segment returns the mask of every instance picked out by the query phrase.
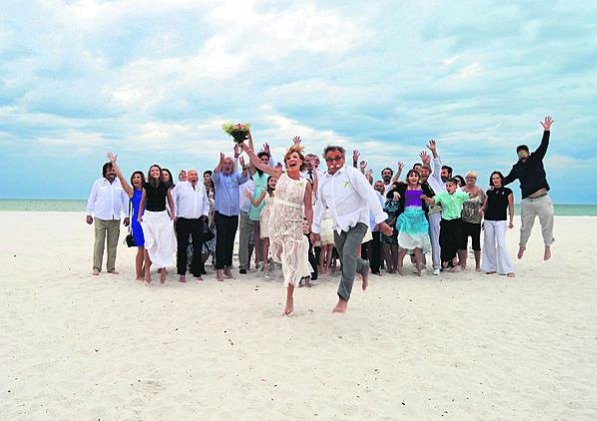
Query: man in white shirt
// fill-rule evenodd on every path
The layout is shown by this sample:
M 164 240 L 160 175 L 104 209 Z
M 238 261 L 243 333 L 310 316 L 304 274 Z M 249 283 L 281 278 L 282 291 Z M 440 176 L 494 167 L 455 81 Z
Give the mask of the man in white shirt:
M 172 194 L 177 215 L 176 221 L 177 249 L 177 272 L 180 277 L 180 282 L 186 282 L 186 274 L 188 261 L 187 256 L 187 251 L 189 243 L 189 237 L 192 237 L 193 254 L 191 264 L 191 274 L 199 281 L 203 280 L 201 275 L 205 273 L 204 266 L 201 257 L 203 238 L 204 225 L 207 221 L 210 209 L 209 200 L 203 183 L 198 183 L 198 173 L 194 168 L 187 172 L 187 181 L 181 181 L 173 189 Z
M 89 225 L 93 224 L 95 219 L 95 239 L 93 265 L 93 275 L 99 275 L 101 271 L 104 251 L 105 246 L 107 249 L 107 273 L 118 274 L 115 268 L 117 246 L 120 232 L 120 222 L 121 212 L 125 214 L 124 225 L 128 226 L 130 222 L 129 217 L 129 198 L 123 189 L 110 162 L 103 165 L 102 171 L 103 177 L 94 182 L 87 204 L 86 215 L 86 221 Z
M 311 235 L 313 243 L 320 240 L 321 225 L 326 207 L 330 208 L 332 215 L 334 235 L 334 243 L 340 257 L 342 265 L 342 276 L 338 291 L 339 301 L 332 311 L 342 313 L 346 312 L 355 275 L 358 271 L 363 281 L 363 291 L 368 287 L 369 266 L 367 261 L 357 256 L 358 251 L 368 228 L 370 211 L 374 214 L 374 221 L 384 234 L 390 236 L 394 230 L 384 221 L 387 217 L 383 210 L 377 195 L 363 174 L 355 168 L 345 165 L 345 149 L 339 146 L 328 146 L 324 151 L 324 157 L 326 161 L 328 170 L 320 182 L 317 194 Z

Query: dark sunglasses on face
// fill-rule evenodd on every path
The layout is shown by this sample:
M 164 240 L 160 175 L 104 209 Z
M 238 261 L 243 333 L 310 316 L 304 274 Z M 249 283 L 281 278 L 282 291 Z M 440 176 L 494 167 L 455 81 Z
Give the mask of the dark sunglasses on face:
M 339 162 L 344 158 L 341 156 L 337 156 L 335 157 L 327 157 L 325 158 L 326 162 L 330 163 L 333 162 Z

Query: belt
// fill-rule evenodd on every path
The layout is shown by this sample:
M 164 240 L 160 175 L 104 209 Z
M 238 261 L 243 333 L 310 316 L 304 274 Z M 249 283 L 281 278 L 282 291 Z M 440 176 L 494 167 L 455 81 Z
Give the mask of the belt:
M 293 207 L 298 209 L 302 209 L 302 204 L 300 204 L 288 201 L 275 197 L 274 198 L 274 203 L 278 203 L 283 205 Z
M 542 198 L 548 195 L 547 191 L 546 193 L 542 194 L 538 196 L 531 197 L 527 197 L 524 199 L 522 200 L 534 200 Z

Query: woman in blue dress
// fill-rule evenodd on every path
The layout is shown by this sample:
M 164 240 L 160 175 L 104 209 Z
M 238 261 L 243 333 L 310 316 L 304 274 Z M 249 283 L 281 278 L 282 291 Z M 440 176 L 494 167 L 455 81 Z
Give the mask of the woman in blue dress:
M 131 217 L 131 232 L 136 246 L 138 250 L 135 260 L 136 279 L 140 281 L 144 281 L 144 246 L 145 242 L 142 227 L 138 220 L 138 214 L 142 196 L 143 186 L 145 183 L 145 177 L 142 171 L 135 171 L 131 176 L 129 185 L 124 177 L 117 164 L 117 156 L 108 152 L 108 159 L 110 160 L 123 188 L 129 197 L 133 210 L 133 214 Z

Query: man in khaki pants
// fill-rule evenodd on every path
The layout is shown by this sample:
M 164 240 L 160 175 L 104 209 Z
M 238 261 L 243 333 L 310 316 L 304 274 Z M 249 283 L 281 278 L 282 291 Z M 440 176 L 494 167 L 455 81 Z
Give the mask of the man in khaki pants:
M 120 232 L 120 220 L 121 212 L 125 213 L 124 225 L 129 226 L 129 209 L 128 205 L 129 199 L 117 178 L 111 163 L 105 163 L 102 169 L 103 177 L 95 181 L 87 204 L 87 215 L 86 219 L 87 223 L 91 225 L 94 221 L 92 214 L 95 216 L 95 243 L 94 248 L 93 271 L 93 275 L 99 275 L 101 271 L 104 251 L 107 236 L 107 269 L 108 273 L 117 274 L 115 267 L 117 245 Z
M 554 211 L 553 203 L 548 195 L 549 188 L 543 163 L 543 159 L 548 148 L 551 126 L 554 120 L 548 116 L 541 124 L 544 129 L 543 137 L 540 145 L 534 153 L 530 154 L 527 145 L 520 145 L 517 149 L 519 160 L 512 168 L 511 172 L 504 178 L 503 185 L 506 185 L 519 178 L 522 195 L 521 208 L 521 227 L 518 259 L 522 258 L 537 215 L 542 228 L 542 234 L 545 246 L 544 260 L 548 260 L 551 256 L 550 246 L 554 242 L 553 233 Z

